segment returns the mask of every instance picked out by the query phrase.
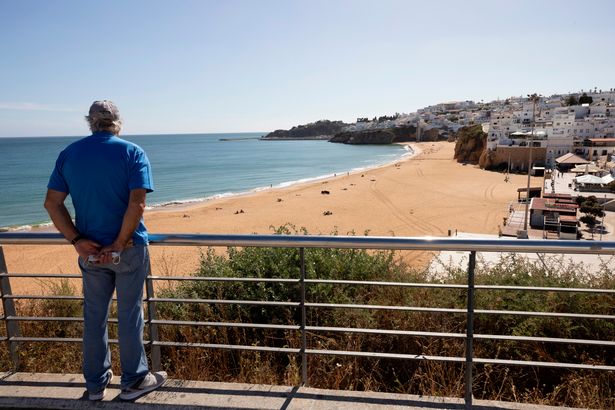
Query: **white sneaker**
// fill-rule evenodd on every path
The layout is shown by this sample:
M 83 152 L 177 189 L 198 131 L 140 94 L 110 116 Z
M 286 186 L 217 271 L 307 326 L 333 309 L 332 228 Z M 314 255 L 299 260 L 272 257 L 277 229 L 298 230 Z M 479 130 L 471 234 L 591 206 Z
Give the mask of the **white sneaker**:
M 121 400 L 133 400 L 143 395 L 160 387 L 167 379 L 167 373 L 163 371 L 153 373 L 149 372 L 144 378 L 138 381 L 132 386 L 127 388 L 123 388 L 119 396 Z
M 102 389 L 96 392 L 88 392 L 88 399 L 91 401 L 99 401 L 103 399 L 106 393 L 106 389 L 111 382 L 113 377 L 113 373 L 111 369 L 109 369 L 107 373 L 108 377 L 107 381 Z

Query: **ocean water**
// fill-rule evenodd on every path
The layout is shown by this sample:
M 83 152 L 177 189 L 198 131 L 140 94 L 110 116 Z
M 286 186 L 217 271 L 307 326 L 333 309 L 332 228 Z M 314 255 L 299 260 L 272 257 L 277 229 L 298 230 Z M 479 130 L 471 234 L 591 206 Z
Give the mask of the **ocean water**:
M 232 134 L 135 135 L 122 137 L 141 146 L 147 153 L 153 168 L 155 191 L 148 195 L 148 205 L 153 207 L 171 204 L 206 200 L 222 196 L 233 195 L 273 187 L 280 187 L 392 162 L 412 152 L 400 145 L 361 145 L 357 146 L 331 143 L 324 141 L 263 141 L 258 139 L 263 133 Z M 34 138 L 0 138 L 0 227 L 16 228 L 49 223 L 49 219 L 42 205 L 44 200 L 48 179 L 58 155 L 63 148 L 81 137 L 38 137 Z M 69 199 L 67 203 L 72 210 Z

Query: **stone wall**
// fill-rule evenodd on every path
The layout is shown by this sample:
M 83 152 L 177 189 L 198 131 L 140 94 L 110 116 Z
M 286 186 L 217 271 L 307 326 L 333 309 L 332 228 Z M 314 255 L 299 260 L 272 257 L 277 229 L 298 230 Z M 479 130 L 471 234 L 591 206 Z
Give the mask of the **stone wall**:
M 482 168 L 494 168 L 501 164 L 507 164 L 510 159 L 510 168 L 511 172 L 523 171 L 527 171 L 527 168 L 529 156 L 529 147 L 506 147 L 498 146 L 496 151 L 486 151 L 481 158 L 480 164 Z M 532 150 L 532 162 L 534 165 L 543 166 L 546 160 L 546 148 L 533 147 Z

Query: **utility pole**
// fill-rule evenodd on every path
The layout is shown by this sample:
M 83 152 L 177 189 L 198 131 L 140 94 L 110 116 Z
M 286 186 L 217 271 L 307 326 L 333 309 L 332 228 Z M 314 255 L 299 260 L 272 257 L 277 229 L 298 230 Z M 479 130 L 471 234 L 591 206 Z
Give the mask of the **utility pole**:
M 535 94 L 528 95 L 529 100 L 533 102 L 533 113 L 530 140 L 528 165 L 527 176 L 527 186 L 525 207 L 524 218 L 524 225 L 525 237 L 527 238 L 528 221 L 529 213 L 530 191 L 530 185 L 532 165 L 532 158 L 533 140 L 535 127 L 536 103 L 539 98 L 538 93 L 533 93 Z

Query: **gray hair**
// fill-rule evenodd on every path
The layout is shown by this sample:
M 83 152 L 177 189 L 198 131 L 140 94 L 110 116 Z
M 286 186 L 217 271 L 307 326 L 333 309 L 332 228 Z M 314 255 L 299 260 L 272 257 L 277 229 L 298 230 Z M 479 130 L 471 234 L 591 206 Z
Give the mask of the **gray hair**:
M 89 109 L 89 113 L 86 117 L 92 132 L 109 132 L 115 135 L 118 135 L 122 128 L 122 122 L 118 108 L 111 100 L 98 100 L 93 102 Z
M 119 135 L 123 125 L 122 119 L 112 120 L 100 118 L 92 118 L 89 116 L 85 116 L 90 128 L 91 132 L 109 132 L 115 135 Z

